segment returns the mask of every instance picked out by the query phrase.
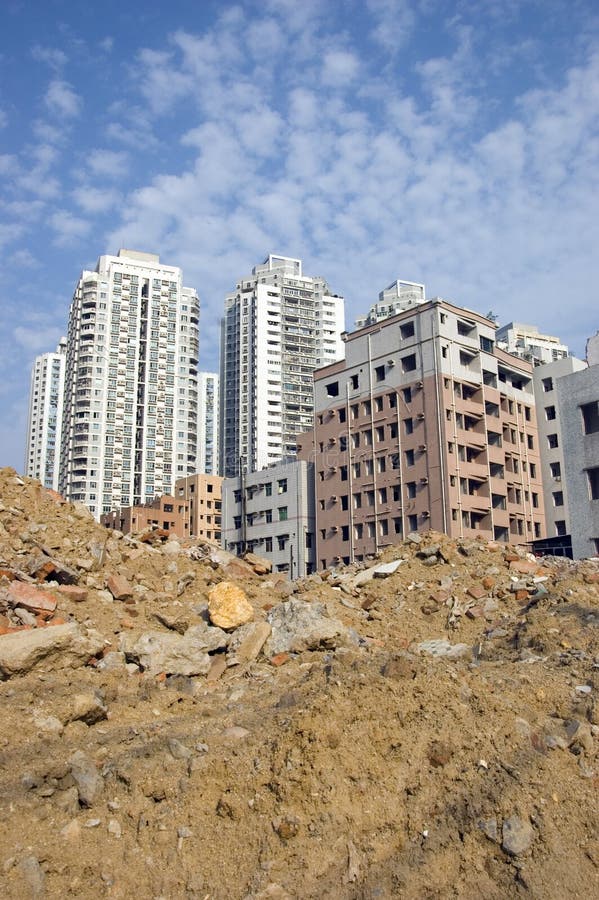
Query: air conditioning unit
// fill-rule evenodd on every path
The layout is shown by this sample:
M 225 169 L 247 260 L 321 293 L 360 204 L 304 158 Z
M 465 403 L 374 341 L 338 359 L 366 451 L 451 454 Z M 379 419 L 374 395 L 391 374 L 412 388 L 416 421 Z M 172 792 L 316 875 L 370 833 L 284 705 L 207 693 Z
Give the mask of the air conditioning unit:
M 421 484 L 425 485 L 428 484 L 428 477 L 424 476 L 420 478 L 420 480 Z
M 331 533 L 335 533 L 334 534 L 338 532 L 338 526 L 335 525 L 331 527 Z
M 423 412 L 419 412 L 421 413 L 418 413 L 417 418 L 419 421 L 423 421 L 425 419 L 425 415 Z
M 338 502 L 338 498 L 337 495 L 332 495 L 330 499 L 332 503 L 334 503 Z
M 329 439 L 329 443 L 330 445 L 334 445 L 337 443 L 337 439 L 334 437 L 330 437 Z
M 394 359 L 388 359 L 387 362 L 387 364 L 389 368 L 393 368 L 395 365 L 396 364 Z
M 420 389 L 424 388 L 423 387 L 423 381 L 419 381 L 416 383 L 416 387 Z
M 427 445 L 425 444 L 419 444 L 418 447 L 419 452 L 423 453 L 426 452 L 427 448 Z
M 428 510 L 426 510 L 422 512 L 422 517 L 425 518 L 429 518 L 430 516 L 430 511 Z
M 337 467 L 333 465 L 329 467 L 329 472 L 334 473 L 338 472 L 337 471 Z

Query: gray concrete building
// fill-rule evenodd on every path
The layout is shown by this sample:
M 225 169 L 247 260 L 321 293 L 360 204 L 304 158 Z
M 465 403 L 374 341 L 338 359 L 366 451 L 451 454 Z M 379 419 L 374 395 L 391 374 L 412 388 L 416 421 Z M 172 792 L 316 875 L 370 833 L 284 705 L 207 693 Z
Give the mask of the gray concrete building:
M 565 462 L 564 457 L 564 444 L 562 434 L 562 409 L 558 398 L 557 387 L 558 380 L 564 376 L 586 369 L 586 363 L 569 355 L 554 362 L 536 366 L 533 371 L 533 381 L 537 411 L 537 423 L 539 438 L 547 537 L 551 538 L 564 537 L 570 534 L 570 507 L 567 487 L 564 475 Z
M 223 518 L 222 544 L 229 551 L 241 555 L 248 550 L 272 561 L 274 572 L 285 573 L 292 579 L 310 574 L 315 568 L 315 556 L 313 466 L 305 461 L 293 460 L 234 478 L 225 478 L 222 485 Z
M 561 377 L 557 382 L 557 394 L 561 415 L 561 435 L 563 448 L 565 483 L 571 513 L 570 528 L 573 555 L 575 559 L 599 555 L 599 360 L 587 350 L 587 357 L 590 364 L 588 368 Z

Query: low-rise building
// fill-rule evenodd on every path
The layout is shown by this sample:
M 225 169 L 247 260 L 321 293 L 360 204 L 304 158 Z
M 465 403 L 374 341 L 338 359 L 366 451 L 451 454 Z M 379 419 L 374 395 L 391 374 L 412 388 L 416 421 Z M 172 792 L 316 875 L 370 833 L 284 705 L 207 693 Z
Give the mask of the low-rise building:
M 220 543 L 221 539 L 222 505 L 222 488 L 223 478 L 217 475 L 197 474 L 176 480 L 175 491 L 178 500 L 184 500 L 188 508 L 188 532 L 190 537 Z
M 252 551 L 270 560 L 273 565 L 273 571 L 287 573 L 291 579 L 310 574 L 315 568 L 313 468 L 309 462 L 294 460 L 233 478 L 225 478 L 223 485 L 223 546 L 231 552 L 241 555 L 247 551 Z
M 183 500 L 169 495 L 163 495 L 146 504 L 124 508 L 103 514 L 100 519 L 101 524 L 110 529 L 117 530 L 125 534 L 131 533 L 136 534 L 152 528 L 167 531 L 179 538 L 187 538 L 189 531 L 189 512 L 187 503 Z
M 481 315 L 436 298 L 345 335 L 346 358 L 315 372 L 315 429 L 298 437 L 300 459 L 314 461 L 317 558 L 319 568 L 360 559 L 404 538 L 409 532 L 433 529 L 455 537 L 480 537 L 521 544 L 546 535 L 531 364 L 496 347 L 494 322 Z

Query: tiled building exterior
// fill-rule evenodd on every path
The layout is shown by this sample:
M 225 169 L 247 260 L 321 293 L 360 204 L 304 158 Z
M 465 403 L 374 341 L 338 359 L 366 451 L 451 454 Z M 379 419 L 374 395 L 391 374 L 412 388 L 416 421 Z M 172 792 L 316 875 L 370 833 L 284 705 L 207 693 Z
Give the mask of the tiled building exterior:
M 101 513 L 131 505 L 142 505 L 163 493 L 173 493 L 175 479 L 196 470 L 198 435 L 197 369 L 199 338 L 199 300 L 195 290 L 183 286 L 181 269 L 161 263 L 157 255 L 122 249 L 116 256 L 100 256 L 95 270 L 81 273 L 69 311 L 59 489 L 68 500 L 85 502 L 98 519 Z
M 275 572 L 287 573 L 290 578 L 303 577 L 315 570 L 315 557 L 313 472 L 311 464 L 300 460 L 294 460 L 234 478 L 226 478 L 223 483 L 223 546 L 231 552 L 242 554 L 248 549 L 270 560 Z
M 47 488 L 58 490 L 59 480 L 59 465 L 66 353 L 66 338 L 63 338 L 54 353 L 46 353 L 36 357 L 31 374 L 28 418 L 26 442 L 25 475 L 39 480 Z
M 183 498 L 188 508 L 189 527 L 188 533 L 191 538 L 205 539 L 219 543 L 221 539 L 222 501 L 222 487 L 223 479 L 217 475 L 201 474 L 196 474 L 176 480 L 175 493 L 179 502 Z
M 304 275 L 300 259 L 269 255 L 265 261 L 237 283 L 235 290 L 225 298 L 225 311 L 221 326 L 220 466 L 222 474 L 228 477 L 260 469 L 296 454 L 296 435 L 311 426 L 313 413 L 313 373 L 316 368 L 343 356 L 344 300 L 331 292 L 323 277 Z
M 531 364 L 495 347 L 495 323 L 476 313 L 436 299 L 346 335 L 346 359 L 315 372 L 315 427 L 298 438 L 300 458 L 314 461 L 315 478 L 317 563 L 319 568 L 361 558 L 416 531 L 434 529 L 455 537 L 482 537 L 521 543 L 546 535 Z
M 120 531 L 125 534 L 138 534 L 149 528 L 154 528 L 169 532 L 180 538 L 188 538 L 189 526 L 189 511 L 185 502 L 170 495 L 163 495 L 146 504 L 129 507 L 103 514 L 100 518 L 101 524 L 110 529 Z

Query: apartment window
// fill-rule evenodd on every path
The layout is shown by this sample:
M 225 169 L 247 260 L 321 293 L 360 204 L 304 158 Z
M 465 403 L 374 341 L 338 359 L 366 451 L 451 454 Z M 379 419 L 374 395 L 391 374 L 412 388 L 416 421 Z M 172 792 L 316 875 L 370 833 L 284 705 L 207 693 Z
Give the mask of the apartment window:
M 388 400 L 389 408 L 391 409 L 396 408 L 397 404 L 397 396 L 395 393 L 391 393 L 386 396 L 388 396 Z
M 352 389 L 357 390 L 359 386 L 359 374 L 355 374 L 350 377 L 350 384 Z
M 352 464 L 352 473 L 354 478 L 359 478 L 361 474 L 361 465 L 360 461 Z
M 407 356 L 402 358 L 401 361 L 402 369 L 403 373 L 406 373 L 415 371 L 417 367 L 417 362 L 415 354 L 411 354 Z
M 595 500 L 599 499 L 599 467 L 594 467 L 587 470 L 587 475 L 589 487 L 589 493 L 590 499 Z
M 379 366 L 375 367 L 375 378 L 378 383 L 384 381 L 385 375 L 385 368 L 384 364 Z
M 536 464 L 534 463 L 530 463 L 530 477 L 533 479 L 537 478 L 536 477 Z
M 547 435 L 548 447 L 553 450 L 559 446 L 558 435 L 555 433 Z
M 549 466 L 551 476 L 555 478 L 561 478 L 561 466 L 560 462 L 551 462 Z
M 384 440 L 384 426 L 377 426 L 376 429 L 376 438 L 377 442 L 383 442 Z
M 402 393 L 404 402 L 407 404 L 411 403 L 412 397 L 412 392 L 411 387 L 407 387 L 402 389 Z
M 417 527 L 418 523 L 416 514 L 408 515 L 408 527 L 410 532 L 414 532 L 417 531 Z
M 280 507 L 278 511 L 279 522 L 280 521 L 286 521 L 288 518 L 288 509 L 285 505 L 285 507 Z
M 556 410 L 554 404 L 549 406 L 545 407 L 545 414 L 547 421 L 555 420 L 556 416 Z
M 382 505 L 387 503 L 387 489 L 388 488 L 384 487 L 379 489 L 379 501 Z
M 386 461 L 385 457 L 378 457 L 376 461 L 377 467 L 377 471 L 380 475 L 386 471 Z
M 268 552 L 272 552 L 273 546 L 273 542 L 272 537 L 269 537 L 265 538 L 265 551 Z
M 566 524 L 565 520 L 555 520 L 555 532 L 556 536 L 565 536 L 567 532 L 566 531 Z
M 353 504 L 355 509 L 357 509 L 361 508 L 362 504 L 362 502 L 361 493 L 354 493 L 353 496 Z
M 338 410 L 339 422 L 343 424 L 346 420 L 346 409 L 342 407 Z
M 386 519 L 382 519 L 379 524 L 380 534 L 382 537 L 387 536 L 389 531 L 388 526 L 388 520 Z
M 526 422 L 531 420 L 531 411 L 530 407 L 524 407 L 524 412 Z
M 349 507 L 348 499 L 349 501 L 348 495 L 342 495 L 341 498 L 341 509 L 344 511 L 348 510 L 348 505 Z
M 341 529 L 341 533 L 342 541 L 346 542 L 347 541 L 349 540 L 349 526 L 347 525 L 343 525 Z
M 266 523 L 272 523 L 273 519 L 272 513 L 272 509 L 269 509 L 265 511 L 265 519 Z
M 335 397 L 339 395 L 339 382 L 335 381 L 330 383 L 326 385 L 327 396 L 331 397 Z
M 357 419 L 359 416 L 359 404 L 352 404 L 351 409 L 352 420 L 353 419 Z
M 412 434 L 414 430 L 414 424 L 412 418 L 407 418 L 403 420 L 404 426 L 405 434 L 408 435 Z M 397 436 L 395 433 L 393 437 Z
M 407 495 L 408 499 L 414 499 L 416 496 L 416 482 L 408 482 L 406 485 Z
M 400 325 L 400 336 L 402 340 L 408 339 L 414 336 L 415 332 L 414 322 L 410 321 Z
M 398 534 L 402 532 L 402 518 L 400 517 L 395 517 L 393 520 L 395 533 Z
M 363 524 L 361 523 L 357 523 L 354 527 L 354 536 L 357 540 L 362 539 L 363 535 Z
M 342 465 L 340 468 L 340 475 L 341 481 L 347 481 L 348 477 L 348 469 L 347 465 Z
M 405 451 L 405 460 L 408 467 L 414 465 L 415 459 L 415 452 L 412 448 Z
M 380 395 L 379 397 L 375 398 L 375 411 L 378 412 L 382 412 L 383 410 L 383 399 Z
M 393 501 L 396 502 L 401 502 L 401 486 L 399 485 L 395 485 L 392 487 L 392 491 Z
M 285 549 L 288 538 L 288 535 L 277 536 L 278 548 L 281 551 Z
M 269 496 L 268 497 L 272 496 L 272 484 L 270 481 L 269 483 L 265 483 L 264 488 L 265 486 L 265 496 Z
M 580 407 L 583 421 L 583 430 L 584 434 L 591 434 L 599 431 L 599 405 L 597 401 L 581 405 Z
M 373 490 L 369 490 L 365 491 L 366 502 L 367 506 L 374 506 L 375 496 L 375 495 Z
M 553 379 L 550 377 L 542 379 L 543 392 L 551 392 L 553 389 Z
M 552 492 L 553 506 L 558 507 L 563 506 L 563 491 Z
M 286 478 L 278 480 L 277 485 L 278 483 L 278 494 L 286 493 L 287 491 L 287 479 Z

